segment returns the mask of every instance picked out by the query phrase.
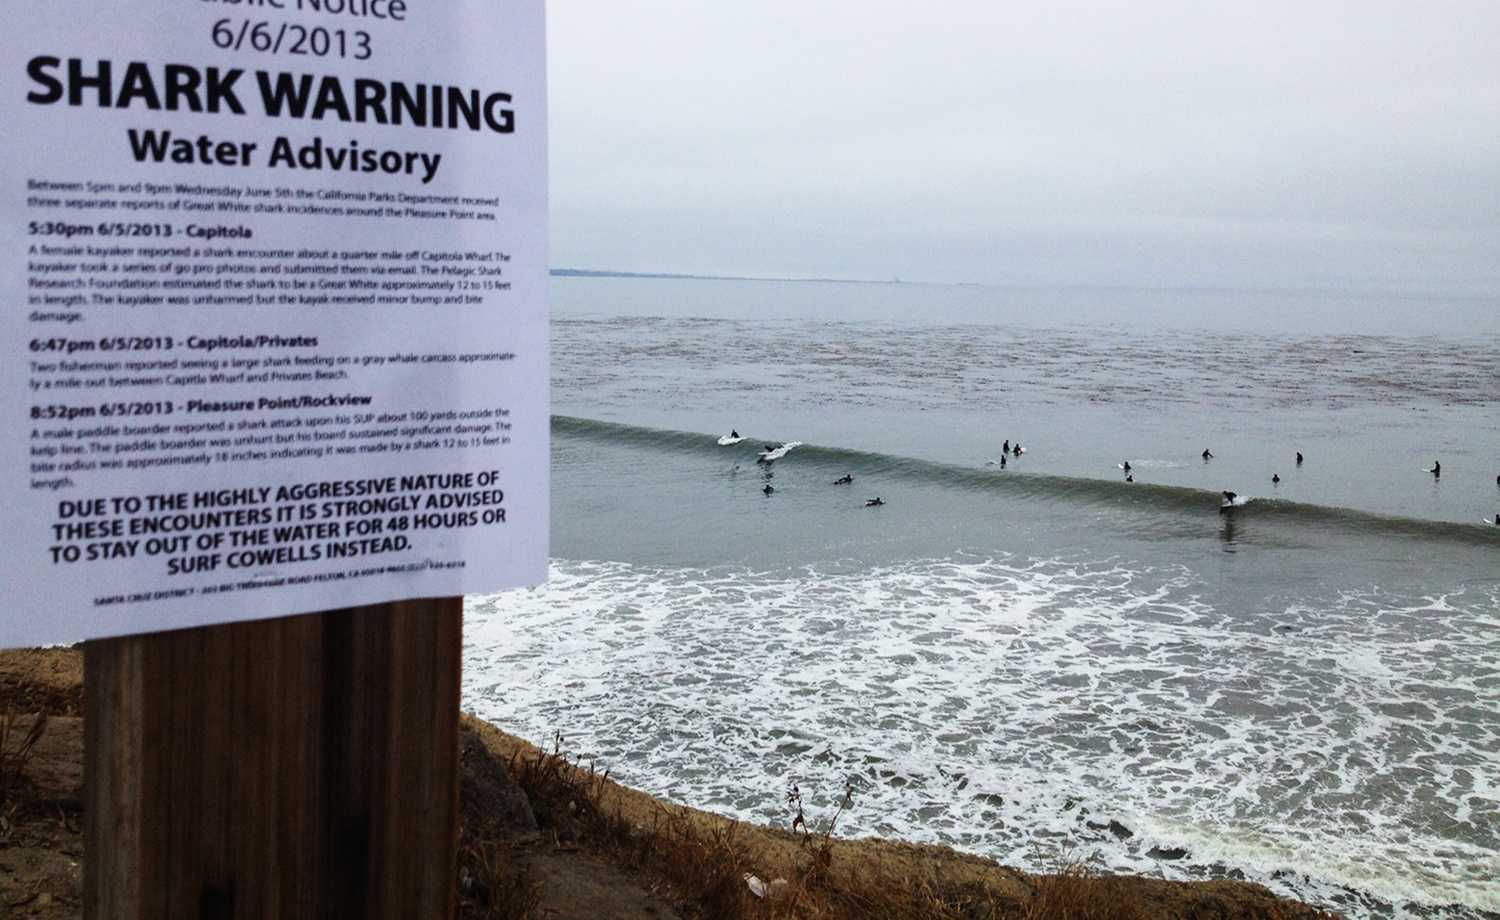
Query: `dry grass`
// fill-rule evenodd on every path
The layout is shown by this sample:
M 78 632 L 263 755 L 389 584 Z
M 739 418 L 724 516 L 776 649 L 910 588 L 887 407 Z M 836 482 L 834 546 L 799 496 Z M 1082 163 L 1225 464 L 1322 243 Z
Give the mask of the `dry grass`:
M 1083 864 L 1075 862 L 1064 866 L 1055 874 L 1036 877 L 1035 894 L 1024 915 L 1027 920 L 1134 920 L 1145 917 L 1140 904 L 1118 888 L 1113 879 L 1102 875 Z
M 517 751 L 510 760 L 509 771 L 530 800 L 539 825 L 559 842 L 582 843 L 607 852 L 626 867 L 665 883 L 685 902 L 689 902 L 705 917 L 739 918 L 756 916 L 743 876 L 746 870 L 735 821 L 704 828 L 688 812 L 657 804 L 644 823 L 629 820 L 616 799 L 608 774 L 570 761 L 561 749 L 562 737 L 556 735 L 551 753 Z
M 708 819 L 700 812 L 653 803 L 647 814 L 630 816 L 619 788 L 594 769 L 568 760 L 556 738 L 552 752 L 518 750 L 511 758 L 511 772 L 534 805 L 539 824 L 563 840 L 579 840 L 614 856 L 614 860 L 672 892 L 685 915 L 716 920 L 984 920 L 1026 917 L 1024 902 L 1014 891 L 968 879 L 925 877 L 892 863 L 840 858 L 842 843 L 833 835 L 839 820 L 854 805 L 853 789 L 848 787 L 829 818 L 816 831 L 810 825 L 800 790 L 793 786 L 788 795 L 794 832 L 780 835 L 784 845 L 769 851 L 762 841 L 752 843 L 748 827 L 728 819 Z M 755 896 L 745 876 L 754 875 L 767 886 L 764 896 Z M 1079 900 L 1059 889 L 1050 904 L 1066 906 Z M 1049 918 L 1075 916 L 1053 909 L 1035 916 Z M 1106 915 L 1134 918 L 1134 912 Z M 1107 914 L 1089 913 L 1076 916 L 1090 918 Z
M 46 713 L 38 714 L 24 733 L 20 730 L 21 716 L 8 708 L 0 716 L 0 816 L 7 815 L 11 807 L 11 789 L 20 779 L 25 766 L 45 731 L 48 719 Z
M 798 788 L 788 790 L 791 832 L 748 825 L 683 807 L 667 805 L 609 781 L 609 776 L 564 755 L 560 736 L 549 753 L 520 743 L 511 747 L 510 772 L 530 800 L 540 827 L 563 845 L 584 847 L 633 873 L 652 889 L 669 894 L 683 916 L 716 920 L 1132 920 L 1160 917 L 1220 918 L 1226 920 L 1314 920 L 1335 917 L 1242 883 L 1176 883 L 1130 876 L 1106 876 L 1080 863 L 1067 863 L 1051 874 L 1030 876 L 943 849 L 888 842 L 843 840 L 834 835 L 839 822 L 855 805 L 853 790 L 846 787 L 823 821 L 809 816 Z M 752 894 L 745 876 L 754 876 L 767 886 L 763 897 Z
M 463 916 L 490 920 L 531 920 L 541 903 L 541 885 L 524 863 L 518 860 L 509 844 L 496 841 L 483 841 L 465 846 L 460 854 L 459 890 L 464 903 Z

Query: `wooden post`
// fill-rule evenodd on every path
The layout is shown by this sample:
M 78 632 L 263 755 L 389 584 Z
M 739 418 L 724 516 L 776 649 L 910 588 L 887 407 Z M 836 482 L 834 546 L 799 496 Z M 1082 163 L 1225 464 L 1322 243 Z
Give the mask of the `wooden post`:
M 318 918 L 449 918 L 454 915 L 458 822 L 458 718 L 462 620 L 461 597 L 368 606 L 325 613 L 88 642 L 85 653 L 85 803 L 84 916 L 104 920 Z

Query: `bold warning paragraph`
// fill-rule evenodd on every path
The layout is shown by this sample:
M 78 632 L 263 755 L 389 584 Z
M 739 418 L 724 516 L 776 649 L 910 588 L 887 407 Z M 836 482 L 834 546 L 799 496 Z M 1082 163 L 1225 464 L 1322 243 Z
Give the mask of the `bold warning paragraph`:
M 58 500 L 46 552 L 52 565 L 64 567 L 113 560 L 159 560 L 161 573 L 169 576 L 226 570 L 277 571 L 303 563 L 391 554 L 421 553 L 423 535 L 506 524 L 505 493 L 497 470 L 479 472 L 435 473 L 182 492 Z

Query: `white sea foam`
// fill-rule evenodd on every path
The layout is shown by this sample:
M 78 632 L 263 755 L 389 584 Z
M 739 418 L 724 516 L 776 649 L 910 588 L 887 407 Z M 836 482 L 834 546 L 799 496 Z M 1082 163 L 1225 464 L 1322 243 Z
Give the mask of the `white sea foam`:
M 1500 818 L 1496 772 L 1500 740 L 1500 664 L 1494 655 L 1497 591 L 1404 599 L 1372 589 L 1233 618 L 1217 611 L 1186 569 L 1138 569 L 1110 562 L 971 558 L 774 572 L 654 567 L 602 562 L 556 562 L 548 588 L 470 600 L 466 625 L 466 706 L 535 741 L 563 731 L 570 749 L 608 765 L 625 781 L 676 800 L 756 820 L 785 822 L 782 793 L 795 781 L 825 815 L 847 779 L 858 793 L 844 830 L 947 843 L 1037 869 L 1066 848 L 1112 867 L 1184 878 L 1240 872 L 1279 891 L 1334 906 L 1351 917 L 1404 914 L 1404 905 L 1460 904 L 1459 914 L 1500 909 Z M 1112 819 L 1132 832 L 1125 840 L 1108 827 Z

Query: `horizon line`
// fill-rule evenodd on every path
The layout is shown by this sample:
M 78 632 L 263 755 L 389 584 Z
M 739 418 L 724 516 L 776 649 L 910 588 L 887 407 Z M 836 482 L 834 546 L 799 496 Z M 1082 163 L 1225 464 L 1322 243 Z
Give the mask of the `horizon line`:
M 1347 288 L 1304 286 L 1249 286 L 1229 284 L 1190 284 L 1094 283 L 996 282 L 909 280 L 894 276 L 890 279 L 770 276 L 667 272 L 652 272 L 554 267 L 547 272 L 552 277 L 735 281 L 740 282 L 904 286 L 970 287 L 1002 290 L 1086 289 L 1093 290 L 1240 292 L 1262 292 L 1345 295 L 1349 294 L 1380 295 L 1409 300 L 1453 299 L 1464 300 L 1484 300 L 1500 298 L 1500 292 L 1465 293 L 1400 290 L 1384 288 Z

